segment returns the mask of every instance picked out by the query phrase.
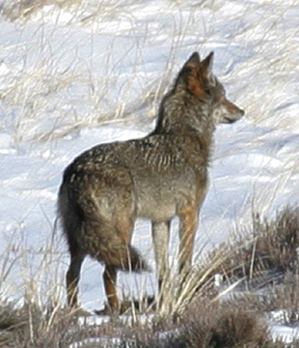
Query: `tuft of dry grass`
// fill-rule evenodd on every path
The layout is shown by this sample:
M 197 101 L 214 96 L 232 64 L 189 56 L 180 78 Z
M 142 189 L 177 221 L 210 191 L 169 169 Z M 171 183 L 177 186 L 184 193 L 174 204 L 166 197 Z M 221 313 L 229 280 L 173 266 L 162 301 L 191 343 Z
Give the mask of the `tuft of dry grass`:
M 53 348 L 66 347 L 75 342 L 78 342 L 94 335 L 98 336 L 97 328 L 89 327 L 88 331 L 78 323 L 74 314 L 69 310 L 54 306 L 50 306 L 42 308 L 35 303 L 26 303 L 21 307 L 15 307 L 10 304 L 0 306 L 0 347 L 29 348 L 42 348 L 46 347 Z
M 221 274 L 229 281 L 234 282 L 238 280 L 246 279 L 248 286 L 265 286 L 266 283 L 283 282 L 285 278 L 289 279 L 298 273 L 299 222 L 299 209 L 295 208 L 287 207 L 277 214 L 275 218 L 271 220 L 263 219 L 257 214 L 254 219 L 253 224 L 253 230 L 251 234 L 250 233 L 234 236 L 235 243 L 226 243 L 221 245 L 209 255 L 208 259 L 215 254 L 223 254 L 224 261 L 215 271 Z
M 257 312 L 267 314 L 271 318 L 273 311 L 280 311 L 280 322 L 293 325 L 299 323 L 299 281 L 298 277 L 299 271 L 298 259 L 299 235 L 299 209 L 288 206 L 277 213 L 273 219 L 264 219 L 256 215 L 253 222 L 252 233 L 242 234 L 234 238 L 235 242 L 224 243 L 208 255 L 204 262 L 215 265 L 212 258 L 216 255 L 223 255 L 220 263 L 214 268 L 213 273 L 222 275 L 225 280 L 218 296 L 221 300 L 222 295 L 231 294 L 225 301 L 232 301 L 232 304 L 237 306 L 241 305 Z M 235 284 L 238 291 L 233 291 Z
M 295 280 L 285 282 L 281 284 L 268 286 L 264 289 L 257 292 L 251 291 L 249 292 L 239 293 L 237 297 L 233 299 L 235 304 L 246 304 L 247 308 L 251 308 L 257 312 L 262 313 L 269 318 L 269 320 L 285 325 L 297 326 L 299 322 L 299 279 L 293 279 Z
M 150 329 L 136 331 L 134 336 L 135 340 L 125 347 L 152 348 L 213 348 L 228 347 L 233 348 L 242 347 L 255 348 L 275 346 L 271 340 L 268 328 L 264 321 L 255 313 L 239 307 L 235 307 L 227 303 L 221 304 L 208 304 L 201 301 L 198 301 L 186 310 L 184 314 L 171 323 L 166 320 L 154 323 Z M 123 342 L 130 342 L 129 337 L 125 337 Z

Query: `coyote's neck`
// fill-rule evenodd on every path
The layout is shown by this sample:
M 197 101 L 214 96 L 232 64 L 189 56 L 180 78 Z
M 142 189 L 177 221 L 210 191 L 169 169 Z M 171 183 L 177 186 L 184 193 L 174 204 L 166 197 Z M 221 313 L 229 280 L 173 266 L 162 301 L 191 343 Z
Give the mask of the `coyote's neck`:
M 158 118 L 156 126 L 152 134 L 176 134 L 180 135 L 185 134 L 197 138 L 199 142 L 203 144 L 206 147 L 210 147 L 213 140 L 213 134 L 215 127 L 211 113 L 212 113 L 211 101 L 201 102 L 191 95 L 184 93 L 175 93 L 177 94 L 168 93 L 164 98 L 161 104 Z

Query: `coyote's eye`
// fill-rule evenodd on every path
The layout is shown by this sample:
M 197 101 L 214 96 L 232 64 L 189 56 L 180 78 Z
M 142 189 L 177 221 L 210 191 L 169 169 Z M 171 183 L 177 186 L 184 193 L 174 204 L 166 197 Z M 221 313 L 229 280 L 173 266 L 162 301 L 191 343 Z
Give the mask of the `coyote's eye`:
M 206 94 L 210 96 L 211 94 L 212 96 L 212 92 L 211 88 L 206 88 L 205 91 Z

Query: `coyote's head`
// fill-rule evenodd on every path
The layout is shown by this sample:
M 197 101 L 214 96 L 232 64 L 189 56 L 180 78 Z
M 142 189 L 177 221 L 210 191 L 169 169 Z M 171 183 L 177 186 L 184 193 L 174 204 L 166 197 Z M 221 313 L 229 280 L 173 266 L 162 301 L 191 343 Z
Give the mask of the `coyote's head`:
M 208 106 L 208 113 L 212 116 L 215 123 L 231 123 L 236 121 L 244 115 L 244 111 L 228 100 L 225 95 L 225 90 L 222 85 L 217 79 L 212 72 L 213 51 L 206 58 L 201 61 L 198 53 L 194 52 L 184 65 L 180 72 L 176 81 L 175 88 L 177 91 L 181 89 L 187 90 L 188 92 Z

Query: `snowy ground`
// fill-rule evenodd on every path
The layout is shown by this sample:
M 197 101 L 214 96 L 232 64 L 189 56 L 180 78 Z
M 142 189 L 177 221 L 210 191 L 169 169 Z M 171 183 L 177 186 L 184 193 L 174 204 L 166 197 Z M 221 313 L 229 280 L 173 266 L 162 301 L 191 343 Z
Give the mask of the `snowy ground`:
M 65 166 L 82 151 L 98 143 L 142 136 L 152 128 L 159 101 L 180 67 L 193 51 L 198 50 L 203 57 L 213 49 L 215 53 L 214 71 L 227 89 L 229 98 L 246 111 L 246 117 L 236 124 L 220 126 L 216 133 L 214 158 L 210 171 L 210 189 L 202 210 L 196 245 L 197 254 L 226 239 L 231 231 L 249 226 L 253 210 L 268 216 L 288 204 L 296 204 L 299 185 L 299 170 L 297 165 L 299 158 L 299 82 L 298 78 L 299 52 L 299 7 L 294 0 L 263 1 L 249 0 L 238 2 L 234 0 L 204 1 L 174 1 L 166 0 L 122 1 L 82 0 L 82 2 L 61 2 L 61 7 L 49 5 L 36 9 L 12 7 L 17 1 L 0 1 L 1 16 L 0 59 L 0 150 L 1 156 L 0 179 L 0 225 L 1 241 L 0 286 L 1 296 L 19 298 L 30 289 L 39 300 L 45 299 L 50 293 L 64 301 L 64 274 L 68 261 L 66 247 L 58 231 L 54 227 L 57 192 Z M 101 281 L 101 266 L 87 259 L 84 266 L 81 284 L 81 302 L 89 310 L 102 307 L 105 298 Z M 140 291 L 153 293 L 155 288 L 154 273 L 141 276 L 121 276 L 120 288 L 137 296 Z M 149 225 L 147 221 L 137 220 L 134 243 L 154 266 Z

